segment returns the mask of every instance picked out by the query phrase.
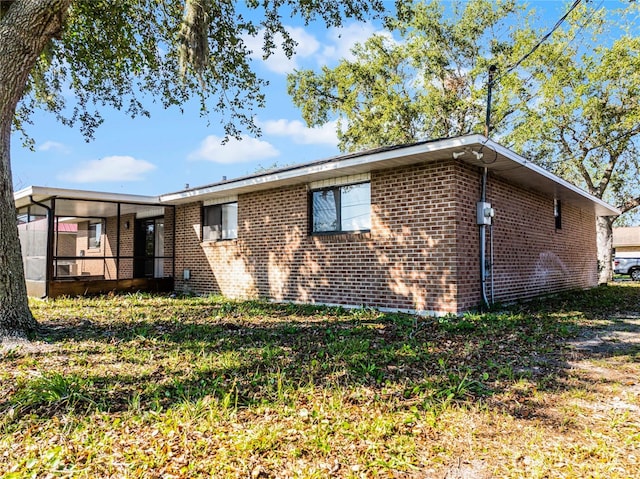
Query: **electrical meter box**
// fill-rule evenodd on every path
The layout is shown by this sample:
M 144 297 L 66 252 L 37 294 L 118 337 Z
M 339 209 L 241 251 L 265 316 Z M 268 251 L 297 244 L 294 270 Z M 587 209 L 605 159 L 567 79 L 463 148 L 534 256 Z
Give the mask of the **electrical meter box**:
M 495 212 L 490 203 L 486 202 L 477 202 L 477 225 L 492 225 L 492 219 L 495 215 Z

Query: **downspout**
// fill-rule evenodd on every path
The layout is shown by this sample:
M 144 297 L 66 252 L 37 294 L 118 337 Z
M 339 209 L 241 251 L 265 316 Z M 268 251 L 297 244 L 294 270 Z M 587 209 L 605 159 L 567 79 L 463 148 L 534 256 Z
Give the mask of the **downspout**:
M 489 308 L 489 303 L 487 295 L 486 286 L 486 225 L 484 220 L 485 214 L 484 210 L 486 203 L 486 190 L 488 170 L 485 166 L 482 173 L 481 198 L 478 207 L 479 239 L 479 254 L 480 268 L 481 290 L 482 301 L 485 308 Z
M 493 224 L 489 225 L 490 245 L 490 267 L 491 287 L 490 285 L 491 294 L 490 303 L 493 304 L 495 303 L 494 292 L 494 241 L 493 228 Z
M 31 203 L 39 206 L 43 208 L 47 211 L 47 240 L 46 259 L 45 282 L 45 297 L 49 297 L 49 284 L 52 280 L 53 276 L 53 237 L 55 222 L 53 211 L 55 205 L 55 198 L 51 198 L 53 208 L 47 205 L 34 200 L 33 196 L 29 197 Z
M 482 303 L 487 309 L 490 305 L 487 295 L 486 258 L 487 254 L 486 249 L 486 229 L 488 224 L 491 228 L 493 212 L 490 205 L 486 202 L 486 193 L 488 170 L 485 165 L 482 172 L 481 198 L 480 202 L 477 206 L 477 221 L 479 227 L 479 252 L 481 288 Z M 497 69 L 496 65 L 490 65 L 488 73 L 487 92 L 487 104 L 485 124 L 485 135 L 488 139 L 491 131 L 491 113 L 492 91 L 494 80 L 494 76 Z M 491 233 L 491 256 L 493 256 L 493 236 Z M 491 293 L 493 298 L 493 271 L 492 274 L 492 284 Z M 491 267 L 493 267 L 493 258 L 491 259 Z M 481 160 L 481 152 L 477 157 Z

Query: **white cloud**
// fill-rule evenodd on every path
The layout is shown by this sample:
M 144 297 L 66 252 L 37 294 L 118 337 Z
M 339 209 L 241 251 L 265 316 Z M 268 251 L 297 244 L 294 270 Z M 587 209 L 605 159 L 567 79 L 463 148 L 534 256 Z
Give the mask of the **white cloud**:
M 79 167 L 74 170 L 59 175 L 58 179 L 79 183 L 85 183 L 114 181 L 136 181 L 144 179 L 144 174 L 155 169 L 155 165 L 144 160 L 139 160 L 129 156 L 109 156 L 101 159 L 83 162 Z
M 273 40 L 278 47 L 267 60 L 263 60 L 263 50 L 262 52 L 264 30 L 260 30 L 256 36 L 245 36 L 244 40 L 247 46 L 252 52 L 250 56 L 255 60 L 262 61 L 267 69 L 278 74 L 286 74 L 300 68 L 300 63 L 304 61 L 307 65 L 310 59 L 318 65 L 331 65 L 343 58 L 353 60 L 351 50 L 356 43 L 363 43 L 374 34 L 385 35 L 390 41 L 394 41 L 391 34 L 368 23 L 358 23 L 354 22 L 339 28 L 331 28 L 327 31 L 325 40 L 321 41 L 302 27 L 286 27 L 287 31 L 297 43 L 292 58 L 287 58 L 283 50 L 279 46 L 282 42 L 282 36 L 277 34 Z
M 241 140 L 230 138 L 227 143 L 222 144 L 223 138 L 213 135 L 209 135 L 203 140 L 199 148 L 188 156 L 188 160 L 204 160 L 216 163 L 227 164 L 256 161 L 277 157 L 280 153 L 274 146 L 265 141 L 242 135 Z
M 297 59 L 310 57 L 320 50 L 320 44 L 315 37 L 300 27 L 286 27 L 288 33 L 297 43 L 294 55 L 290 58 L 287 57 L 282 48 L 278 46 L 268 59 L 263 60 L 263 49 L 262 51 L 264 30 L 260 30 L 256 36 L 248 36 L 244 38 L 247 47 L 252 51 L 251 58 L 262 61 L 267 69 L 278 74 L 287 74 L 299 67 Z M 275 45 L 281 45 L 283 40 L 281 35 L 277 34 L 274 38 Z
M 293 120 L 280 119 L 278 120 L 271 120 L 263 122 L 259 122 L 259 125 L 266 134 L 281 136 L 286 136 L 295 143 L 302 144 L 311 144 L 336 146 L 338 142 L 336 131 L 337 125 L 337 121 L 328 122 L 320 127 L 310 128 L 306 127 L 301 121 Z
M 70 148 L 63 144 L 59 142 L 53 141 L 46 141 L 38 147 L 38 151 L 51 151 L 66 154 L 70 152 Z
M 358 43 L 363 43 L 369 38 L 375 34 L 382 34 L 391 38 L 390 34 L 384 30 L 376 29 L 371 23 L 352 23 L 344 27 L 338 28 L 331 28 L 328 33 L 328 42 L 323 47 L 318 60 L 320 64 L 328 64 L 339 60 L 343 58 L 352 60 L 353 56 L 350 50 Z

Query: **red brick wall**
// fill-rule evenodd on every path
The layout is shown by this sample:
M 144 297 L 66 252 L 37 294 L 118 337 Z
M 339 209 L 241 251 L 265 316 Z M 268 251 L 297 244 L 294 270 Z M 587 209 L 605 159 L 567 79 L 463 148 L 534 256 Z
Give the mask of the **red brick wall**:
M 76 256 L 82 256 L 82 259 L 77 260 L 78 266 L 78 274 L 82 275 L 101 276 L 106 274 L 105 262 L 102 258 L 105 253 L 105 246 L 106 240 L 105 229 L 105 225 L 103 224 L 101 243 L 99 248 L 89 248 L 89 221 L 86 221 L 78 223 L 78 229 L 76 247 Z
M 452 160 L 371 172 L 371 231 L 363 234 L 308 235 L 308 187 L 304 184 L 242 195 L 238 199 L 238 240 L 201 243 L 201 203 L 194 203 L 176 208 L 176 290 L 200 293 L 221 293 L 230 297 L 247 298 L 264 297 L 278 300 L 367 306 L 428 312 L 458 312 L 477 306 L 481 301 L 480 289 L 476 205 L 480 195 L 480 170 Z M 559 288 L 587 287 L 595 284 L 595 218 L 563 203 L 563 230 L 555 232 L 552 199 L 520 189 L 490 175 L 487 197 L 496 210 L 494 233 L 495 259 L 495 300 L 502 301 L 531 296 Z M 183 269 L 190 269 L 192 279 L 183 282 Z
M 56 241 L 54 248 L 57 256 L 76 256 L 76 250 L 77 236 L 76 232 L 58 232 L 54 237 L 54 241 Z
M 166 207 L 164 213 L 164 256 L 167 257 L 164 261 L 164 277 L 174 277 L 174 272 L 173 268 L 174 264 L 173 256 L 174 246 L 174 209 L 171 207 Z
M 566 202 L 562 203 L 562 229 L 555 230 L 554 199 L 531 191 L 522 191 L 509 184 L 495 180 L 489 181 L 488 198 L 495 198 L 496 217 L 493 228 L 494 236 L 494 275 L 496 301 L 505 301 L 536 296 L 558 290 L 597 286 L 597 259 L 595 229 L 595 215 L 572 206 Z
M 119 272 L 116 271 L 116 258 L 118 250 L 118 224 L 117 217 L 110 217 L 106 219 L 105 236 L 105 255 L 114 257 L 105 260 L 106 279 L 129 279 L 133 277 L 133 261 L 130 259 L 121 259 L 119 263 Z M 119 249 L 120 256 L 133 256 L 133 242 L 135 214 L 125 214 L 120 216 L 120 226 Z M 129 228 L 126 227 L 128 222 Z
M 554 198 L 510 184 L 489 172 L 487 187 L 487 200 L 495 210 L 492 229 L 494 253 L 494 268 L 493 272 L 494 298 L 496 302 L 505 302 L 532 297 L 560 290 L 592 287 L 597 285 L 597 262 L 594 214 L 578 209 L 565 202 L 562 203 L 562 229 L 555 230 Z M 460 207 L 458 218 L 459 307 L 463 310 L 476 306 L 481 301 L 479 262 L 479 235 L 476 223 L 476 202 L 480 195 L 481 172 L 461 164 L 459 178 L 460 188 Z M 487 255 L 490 255 L 491 234 L 487 227 Z M 491 300 L 491 278 L 487 279 L 487 294 Z M 475 184 L 475 193 L 470 193 Z
M 480 281 L 479 238 L 479 229 L 476 216 L 476 205 L 481 196 L 481 174 L 478 169 L 470 167 L 460 161 L 456 166 L 456 189 L 455 193 L 456 205 L 456 251 L 457 277 L 457 301 L 459 310 L 464 311 L 480 305 L 482 301 Z
M 238 240 L 200 243 L 200 203 L 177 207 L 176 214 L 176 289 L 205 293 L 218 292 L 231 297 L 266 297 L 280 300 L 368 306 L 430 311 L 456 311 L 455 254 L 455 202 L 450 200 L 455 183 L 455 167 L 450 161 L 371 173 L 372 225 L 370 233 L 308 236 L 308 193 L 306 184 L 243 195 L 238 198 Z M 191 280 L 185 283 L 181 272 L 186 268 L 191 269 Z

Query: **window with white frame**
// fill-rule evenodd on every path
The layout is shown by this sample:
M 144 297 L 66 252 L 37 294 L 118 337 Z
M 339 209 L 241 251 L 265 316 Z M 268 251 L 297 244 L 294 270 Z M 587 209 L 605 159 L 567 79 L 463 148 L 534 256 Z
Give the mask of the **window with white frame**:
M 103 226 L 103 222 L 101 220 L 95 221 L 89 221 L 88 230 L 88 249 L 99 249 L 101 246 L 101 242 Z
M 203 241 L 213 241 L 233 239 L 237 238 L 238 211 L 238 202 L 232 202 L 230 203 L 211 205 L 203 207 Z
M 312 233 L 331 233 L 369 231 L 371 226 L 371 219 L 370 182 L 363 183 L 335 186 L 315 190 L 311 192 Z

